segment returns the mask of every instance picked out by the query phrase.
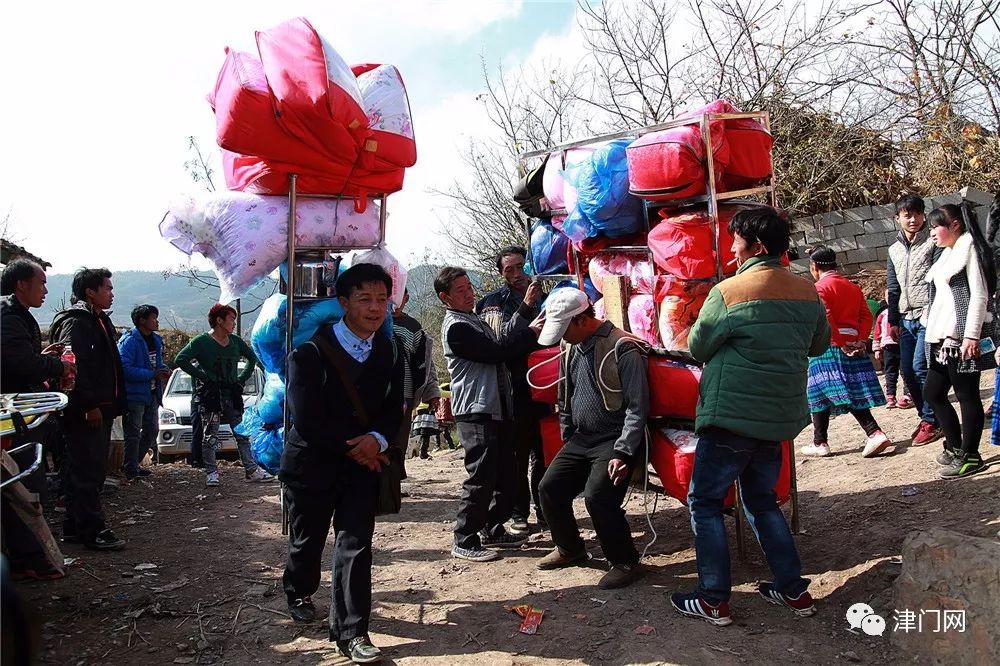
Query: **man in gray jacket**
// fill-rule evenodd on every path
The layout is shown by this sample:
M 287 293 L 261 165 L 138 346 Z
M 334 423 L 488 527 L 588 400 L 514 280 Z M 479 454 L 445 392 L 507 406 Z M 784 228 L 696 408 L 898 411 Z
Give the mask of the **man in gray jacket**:
M 923 387 L 927 374 L 927 364 L 924 348 L 925 329 L 920 320 L 929 302 L 929 286 L 925 279 L 928 271 L 940 253 L 931 239 L 925 220 L 925 206 L 922 199 L 914 195 L 905 195 L 895 204 L 896 219 L 900 229 L 896 242 L 889 248 L 887 264 L 888 306 L 888 319 L 894 339 L 900 342 L 900 371 L 921 420 L 912 437 L 912 444 L 918 447 L 942 438 L 942 434 L 930 405 L 923 400 Z
M 513 401 L 510 376 L 504 363 L 524 355 L 534 345 L 537 333 L 529 324 L 528 318 L 541 293 L 539 284 L 529 287 L 522 306 L 504 326 L 499 336 L 474 313 L 475 292 L 466 271 L 460 268 L 444 267 L 435 278 L 435 290 L 447 309 L 442 326 L 442 341 L 451 377 L 452 407 L 465 455 L 465 464 L 468 475 L 463 487 L 454 536 L 453 557 L 479 562 L 494 560 L 498 554 L 487 547 L 519 548 L 527 537 L 509 534 L 504 527 L 512 515 L 515 460 L 513 436 Z
M 620 588 L 632 582 L 640 574 L 639 556 L 622 506 L 631 470 L 642 463 L 644 431 L 649 410 L 649 393 L 645 344 L 606 321 L 596 319 L 587 295 L 578 289 L 568 288 L 555 290 L 546 303 L 545 323 L 538 344 L 551 345 L 562 340 L 569 344 L 560 366 L 559 413 L 564 445 L 546 471 L 538 490 L 556 549 L 539 561 L 538 569 L 557 569 L 590 559 L 577 525 L 571 503 L 581 492 L 610 569 L 598 583 L 602 589 Z

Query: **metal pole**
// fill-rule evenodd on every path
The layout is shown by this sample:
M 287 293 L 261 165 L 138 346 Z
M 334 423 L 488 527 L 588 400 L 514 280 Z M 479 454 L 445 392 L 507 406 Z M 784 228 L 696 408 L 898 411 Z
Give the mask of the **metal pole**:
M 737 547 L 739 560 L 742 562 L 747 562 L 747 555 L 745 529 L 742 521 L 743 505 L 741 494 L 741 487 L 738 480 L 734 483 L 735 491 L 734 516 L 735 520 Z
M 237 315 L 236 322 L 236 333 L 237 337 L 242 337 L 242 320 L 241 299 L 237 298 L 235 302 L 235 307 Z
M 290 425 L 288 395 L 288 379 L 289 365 L 288 356 L 292 350 L 293 339 L 295 278 L 296 244 L 296 174 L 289 174 L 289 208 L 287 245 L 288 252 L 286 288 L 286 337 L 285 346 L 286 350 L 285 365 L 285 398 L 283 406 L 283 431 L 286 442 Z M 281 535 L 288 535 L 288 509 L 284 501 L 283 483 L 279 489 L 281 508 Z M 385 213 L 383 200 L 382 220 L 384 220 Z

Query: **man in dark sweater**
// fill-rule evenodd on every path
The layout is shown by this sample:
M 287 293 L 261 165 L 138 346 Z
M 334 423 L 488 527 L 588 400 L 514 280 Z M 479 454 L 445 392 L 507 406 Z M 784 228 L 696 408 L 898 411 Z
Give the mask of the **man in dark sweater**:
M 100 496 L 106 478 L 112 425 L 116 417 L 125 412 L 125 388 L 122 362 L 116 345 L 118 336 L 107 310 L 111 307 L 114 297 L 110 270 L 85 268 L 75 273 L 72 285 L 74 307 L 56 314 L 49 334 L 52 342 L 71 346 L 76 357 L 77 371 L 74 388 L 68 392 L 69 402 L 64 413 L 63 425 L 67 442 L 66 453 L 67 512 L 63 527 L 63 542 L 81 542 L 89 548 L 100 550 L 121 549 L 126 543 L 106 527 Z
M 645 344 L 608 322 L 596 319 L 587 295 L 578 289 L 566 288 L 555 291 L 546 302 L 546 319 L 538 343 L 548 346 L 563 340 L 569 344 L 560 366 L 559 413 L 564 445 L 550 465 L 540 485 L 541 502 L 556 548 L 538 562 L 538 569 L 556 569 L 589 560 L 589 554 L 580 535 L 572 507 L 573 500 L 583 491 L 586 507 L 611 570 L 598 582 L 601 589 L 621 588 L 632 582 L 640 573 L 639 557 L 622 506 L 631 470 L 643 461 L 639 458 L 644 442 L 644 430 L 650 406 Z
M 387 462 L 384 452 L 398 432 L 403 414 L 404 360 L 395 343 L 379 331 L 385 319 L 392 280 L 380 266 L 358 263 L 338 277 L 335 289 L 346 316 L 334 326 L 322 328 L 313 339 L 296 348 L 290 355 L 287 396 L 294 425 L 289 433 L 282 456 L 279 477 L 284 484 L 284 498 L 289 514 L 289 553 L 283 580 L 290 612 L 295 621 L 308 622 L 316 616 L 312 596 L 319 587 L 323 548 L 333 519 L 335 538 L 332 578 L 332 601 L 329 613 L 330 639 L 357 664 L 379 661 L 382 655 L 367 637 L 371 610 L 371 570 L 378 473 Z
M 444 267 L 435 278 L 435 290 L 447 309 L 442 325 L 442 341 L 451 379 L 452 407 L 465 457 L 468 476 L 463 486 L 454 535 L 453 557 L 478 562 L 494 560 L 498 554 L 488 547 L 520 548 L 527 536 L 507 533 L 504 525 L 512 516 L 515 469 L 512 389 L 506 362 L 521 357 L 535 345 L 537 330 L 529 327 L 529 318 L 540 295 L 540 286 L 533 283 L 526 293 L 520 307 L 498 336 L 493 329 L 474 313 L 475 293 L 469 277 L 462 268 Z
M 527 353 L 505 363 L 510 373 L 513 396 L 513 411 L 516 471 L 514 486 L 514 500 L 510 532 L 517 534 L 528 534 L 531 505 L 533 501 L 537 520 L 542 526 L 545 522 L 540 509 L 538 486 L 545 472 L 540 425 L 540 419 L 550 413 L 551 408 L 547 405 L 533 401 L 527 378 Z M 476 304 L 476 313 L 493 328 L 499 336 L 523 304 L 532 279 L 525 273 L 526 251 L 524 247 L 510 246 L 499 251 L 496 263 L 498 272 L 505 283 Z M 537 300 L 526 313 L 527 319 L 533 319 L 540 311 Z
M 42 350 L 39 325 L 28 309 L 41 307 L 47 294 L 46 277 L 41 266 L 25 259 L 15 259 L 5 266 L 0 281 L 0 292 L 3 296 L 0 306 L 2 336 L 0 336 L 0 390 L 4 393 L 18 393 L 44 391 L 48 381 L 52 390 L 59 390 L 60 379 L 75 373 L 75 365 L 60 359 L 62 345 L 51 345 Z M 49 579 L 63 577 L 57 564 L 49 561 L 39 540 L 15 511 L 5 490 L 2 503 L 2 517 L 3 539 L 14 578 L 24 577 Z M 21 482 L 28 491 L 44 496 L 46 481 L 44 465 Z M 29 467 L 34 461 L 34 450 L 13 455 L 21 470 Z M 32 431 L 31 442 L 41 434 L 37 429 Z M 17 439 L 16 446 L 27 442 Z

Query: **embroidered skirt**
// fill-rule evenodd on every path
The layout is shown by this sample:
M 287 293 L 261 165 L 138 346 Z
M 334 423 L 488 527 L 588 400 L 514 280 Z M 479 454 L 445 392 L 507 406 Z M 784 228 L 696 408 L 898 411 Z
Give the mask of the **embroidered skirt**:
M 995 446 L 1000 446 L 1000 370 L 997 370 L 995 378 L 995 386 L 993 402 L 992 417 L 991 444 Z
M 808 400 L 811 412 L 815 413 L 830 410 L 833 417 L 853 410 L 868 409 L 886 404 L 886 399 L 872 362 L 868 356 L 850 357 L 837 347 L 830 347 L 823 355 L 810 359 L 808 374 Z

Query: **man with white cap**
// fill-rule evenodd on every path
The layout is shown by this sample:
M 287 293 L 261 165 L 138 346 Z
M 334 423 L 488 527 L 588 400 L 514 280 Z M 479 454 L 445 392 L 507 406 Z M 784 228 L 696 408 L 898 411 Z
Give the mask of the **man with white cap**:
M 572 501 L 582 492 L 599 541 L 611 568 L 598 585 L 605 590 L 627 586 L 640 575 L 639 558 L 622 505 L 631 471 L 640 458 L 649 406 L 646 344 L 608 322 L 595 318 L 593 307 L 585 293 L 572 287 L 555 290 L 545 304 L 545 322 L 539 337 L 539 345 L 550 346 L 562 340 L 564 349 L 560 365 L 559 412 L 564 445 L 548 468 L 540 484 L 541 504 L 556 548 L 538 562 L 538 569 L 555 569 L 586 562 L 590 558 L 573 514 Z

